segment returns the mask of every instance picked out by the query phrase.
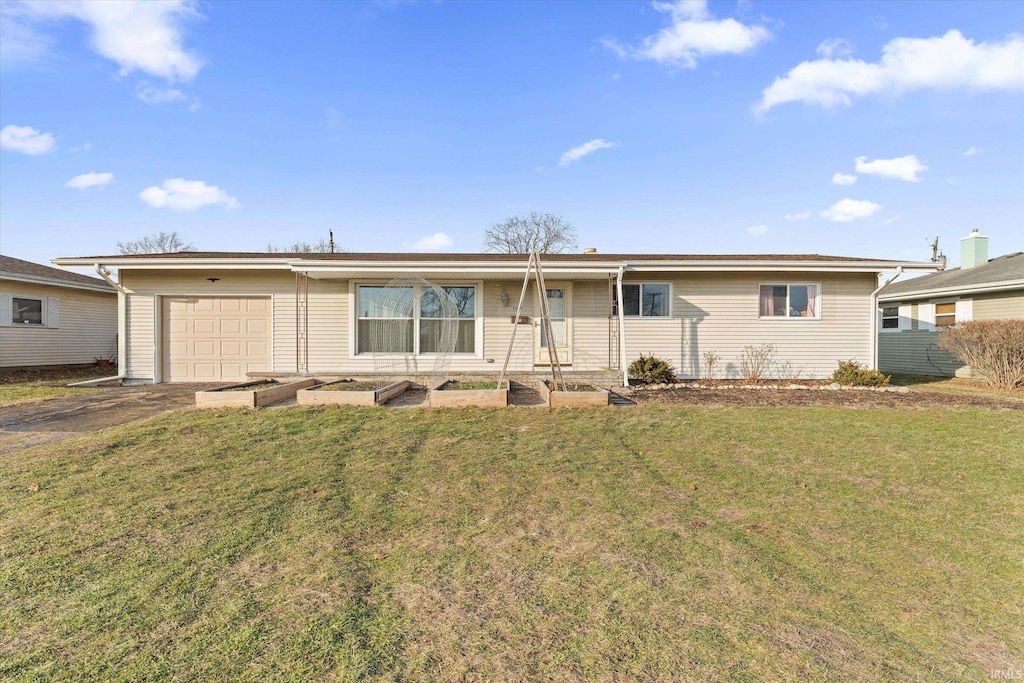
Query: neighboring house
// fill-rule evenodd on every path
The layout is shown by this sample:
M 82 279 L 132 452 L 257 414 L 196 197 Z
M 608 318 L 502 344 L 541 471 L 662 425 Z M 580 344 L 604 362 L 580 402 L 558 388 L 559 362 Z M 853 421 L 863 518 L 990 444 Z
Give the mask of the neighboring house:
M 532 285 L 521 320 L 514 316 L 528 260 L 523 254 L 290 254 L 194 252 L 156 255 L 61 258 L 53 262 L 68 267 L 94 267 L 107 277 L 116 268 L 123 301 L 119 355 L 127 380 L 153 382 L 243 380 L 249 373 L 374 374 L 381 365 L 368 334 L 382 315 L 400 334 L 386 362 L 408 374 L 431 372 L 436 359 L 431 308 L 415 283 L 404 292 L 409 305 L 382 313 L 374 303 L 393 280 L 419 277 L 446 288 L 463 303 L 451 372 L 498 373 L 505 359 L 514 326 L 519 319 L 510 367 L 515 373 L 544 372 L 548 356 L 536 317 L 540 305 Z M 681 377 L 698 377 L 703 352 L 714 351 L 721 357 L 721 376 L 738 377 L 744 346 L 774 343 L 777 377 L 826 378 L 844 358 L 873 365 L 876 335 L 875 296 L 879 273 L 897 269 L 934 271 L 935 264 L 813 255 L 608 255 L 589 252 L 543 256 L 543 268 L 558 357 L 568 372 L 617 375 L 643 352 L 671 360 Z M 615 305 L 620 285 L 624 306 Z
M 943 329 L 959 322 L 989 319 L 1024 318 L 1024 251 L 988 260 L 988 238 L 975 230 L 961 241 L 961 267 L 891 284 L 879 291 L 879 369 L 888 372 L 943 376 L 971 376 L 971 370 L 947 351 L 939 348 L 937 343 Z
M 0 367 L 47 366 L 93 364 L 99 358 L 111 359 L 116 352 L 118 315 L 116 290 L 102 280 L 6 256 L 0 256 Z

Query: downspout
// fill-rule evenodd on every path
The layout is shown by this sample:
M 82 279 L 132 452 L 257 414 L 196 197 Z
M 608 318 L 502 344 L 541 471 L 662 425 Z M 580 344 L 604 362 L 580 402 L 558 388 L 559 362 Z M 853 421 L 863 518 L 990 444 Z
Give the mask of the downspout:
M 86 387 L 111 381 L 120 381 L 125 378 L 126 328 L 126 291 L 120 284 L 112 278 L 109 270 L 97 262 L 94 267 L 97 274 L 117 291 L 118 301 L 118 328 L 117 349 L 118 367 L 119 371 L 117 375 L 109 377 L 92 379 L 69 384 L 68 387 Z
M 617 279 L 619 342 L 620 364 L 623 375 L 623 387 L 629 387 L 628 368 L 627 363 L 624 314 L 623 283 L 624 265 L 618 268 Z
M 902 274 L 903 270 L 903 266 L 898 266 L 896 270 L 895 274 L 874 290 L 871 294 L 871 318 L 870 325 L 871 335 L 870 358 L 870 369 L 874 370 L 878 370 L 878 295 L 881 290 L 890 284 Z

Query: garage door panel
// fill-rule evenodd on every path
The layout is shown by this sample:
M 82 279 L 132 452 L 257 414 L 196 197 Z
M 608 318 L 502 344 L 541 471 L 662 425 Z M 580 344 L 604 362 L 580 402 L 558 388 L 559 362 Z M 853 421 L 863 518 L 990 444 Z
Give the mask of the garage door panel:
M 268 297 L 169 297 L 164 300 L 164 378 L 168 382 L 202 381 L 245 381 L 247 372 L 269 371 L 271 367 L 270 320 L 271 305 Z

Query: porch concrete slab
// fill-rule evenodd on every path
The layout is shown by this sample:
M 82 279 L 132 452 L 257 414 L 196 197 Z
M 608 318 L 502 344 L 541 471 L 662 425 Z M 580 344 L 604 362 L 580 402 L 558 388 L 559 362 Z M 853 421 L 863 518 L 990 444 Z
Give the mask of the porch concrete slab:
M 162 413 L 193 407 L 195 391 L 226 385 L 225 384 L 173 384 L 122 386 L 106 386 L 82 389 L 80 395 L 51 399 L 44 401 L 0 408 L 0 456 L 35 446 L 55 443 L 110 427 L 148 418 Z

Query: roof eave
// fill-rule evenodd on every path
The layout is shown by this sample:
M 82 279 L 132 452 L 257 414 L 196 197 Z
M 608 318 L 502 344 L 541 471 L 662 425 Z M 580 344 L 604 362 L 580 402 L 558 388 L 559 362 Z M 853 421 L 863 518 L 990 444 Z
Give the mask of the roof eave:
M 880 293 L 878 301 L 895 301 L 943 296 L 984 293 L 1020 289 L 1024 289 L 1024 279 L 1014 280 L 934 288 L 897 292 L 889 294 Z
M 5 271 L 0 271 L 0 279 L 21 282 L 28 284 L 36 284 L 49 286 L 70 288 L 114 294 L 115 290 L 106 284 L 99 281 L 95 284 L 67 280 L 56 278 L 49 278 Z

